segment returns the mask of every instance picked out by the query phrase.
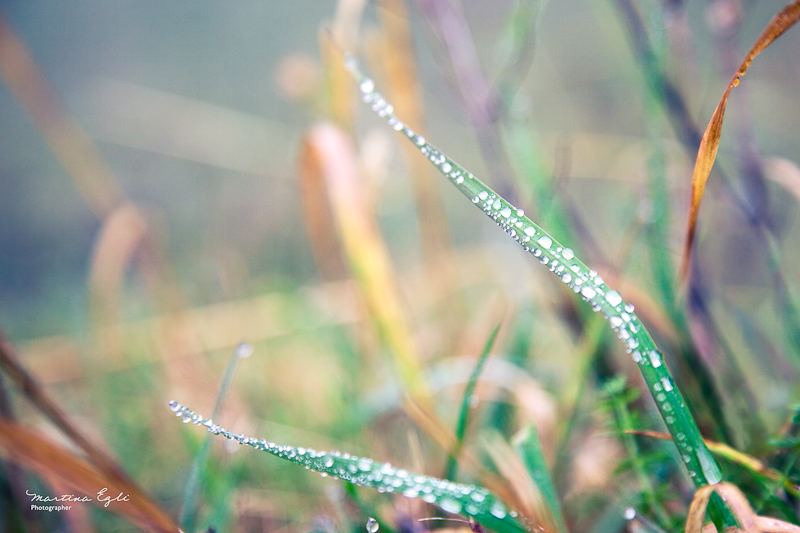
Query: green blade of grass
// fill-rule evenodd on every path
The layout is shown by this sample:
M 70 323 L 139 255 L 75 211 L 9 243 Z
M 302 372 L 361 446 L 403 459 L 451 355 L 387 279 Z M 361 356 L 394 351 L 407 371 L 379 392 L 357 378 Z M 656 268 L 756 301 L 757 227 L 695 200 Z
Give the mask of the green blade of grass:
M 180 523 L 186 531 L 194 531 L 198 508 L 197 502 L 200 491 L 201 480 L 205 474 L 208 456 L 210 449 L 210 435 L 202 444 L 192 465 L 184 490 L 184 499 L 180 514 Z M 236 348 L 231 356 L 221 383 L 211 417 L 216 417 L 230 387 L 234 372 L 239 360 L 247 357 L 253 352 L 253 346 L 243 343 Z
M 418 135 L 395 116 L 391 105 L 376 91 L 374 82 L 362 74 L 354 57 L 346 54 L 346 65 L 357 81 L 365 102 L 395 130 L 404 134 L 437 168 L 454 185 L 526 250 L 537 258 L 574 291 L 605 317 L 623 342 L 639 368 L 696 487 L 719 483 L 723 479 L 719 466 L 704 444 L 701 434 L 654 341 L 634 312 L 634 306 L 624 302 L 619 292 L 608 287 L 599 275 L 577 258 L 572 250 L 562 244 L 524 215 L 524 211 L 512 205 L 481 181 Z
M 563 515 L 561 506 L 544 457 L 538 432 L 533 424 L 527 424 L 514 439 L 513 447 L 523 462 L 532 480 L 539 490 L 547 503 L 551 514 L 555 518 L 558 531 L 564 533 L 568 532 Z
M 466 386 L 461 406 L 455 434 L 456 441 L 449 455 L 445 471 L 444 479 L 455 479 L 458 455 L 463 447 L 471 401 L 478 379 L 487 360 L 491 349 L 495 341 L 500 325 L 498 324 L 491 333 L 484 346 L 483 350 Z
M 305 448 L 286 446 L 233 433 L 173 401 L 170 405 L 171 410 L 186 423 L 191 422 L 196 425 L 206 427 L 209 432 L 268 453 L 308 469 L 361 486 L 373 488 L 380 492 L 395 493 L 411 498 L 418 498 L 428 503 L 435 504 L 447 512 L 470 516 L 479 523 L 499 533 L 527 533 L 526 529 L 495 495 L 483 488 L 417 474 L 393 467 L 389 464 L 338 452 L 323 452 Z

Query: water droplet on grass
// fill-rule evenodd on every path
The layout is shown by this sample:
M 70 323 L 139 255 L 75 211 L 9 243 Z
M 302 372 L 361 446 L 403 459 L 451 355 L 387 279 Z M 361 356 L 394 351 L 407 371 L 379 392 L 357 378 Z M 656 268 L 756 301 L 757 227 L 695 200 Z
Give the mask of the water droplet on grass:
M 622 302 L 622 298 L 619 292 L 615 290 L 611 290 L 605 294 L 605 298 L 607 302 L 611 305 L 615 307 Z
M 652 351 L 648 352 L 648 356 L 653 367 L 656 368 L 660 367 L 662 363 L 661 360 L 659 353 L 655 350 L 650 350 Z
M 499 501 L 495 501 L 490 509 L 490 513 L 497 518 L 502 519 L 506 517 L 507 513 L 505 506 Z
M 360 83 L 359 88 L 362 92 L 366 94 L 371 93 L 375 89 L 375 85 L 373 80 L 369 78 L 366 78 Z
M 366 529 L 368 533 L 376 533 L 379 529 L 379 523 L 374 518 L 370 517 L 369 518 L 366 524 Z
M 544 235 L 538 239 L 538 242 L 543 248 L 548 249 L 550 248 L 552 244 L 552 240 L 549 236 L 545 235 Z
M 239 358 L 246 358 L 253 354 L 254 349 L 252 345 L 248 343 L 240 343 L 236 349 L 236 353 Z

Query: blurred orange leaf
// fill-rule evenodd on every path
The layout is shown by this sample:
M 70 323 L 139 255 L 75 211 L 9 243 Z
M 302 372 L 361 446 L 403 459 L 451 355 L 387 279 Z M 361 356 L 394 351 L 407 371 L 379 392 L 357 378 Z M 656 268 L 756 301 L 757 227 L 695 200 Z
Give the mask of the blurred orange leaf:
M 745 74 L 753 59 L 762 51 L 800 19 L 800 0 L 795 0 L 772 19 L 746 55 L 737 72 L 732 78 L 722 96 L 702 137 L 692 178 L 692 193 L 690 215 L 681 271 L 681 277 L 686 279 L 688 273 L 689 261 L 693 244 L 699 210 L 705 187 L 716 157 L 719 145 L 723 120 L 728 97 L 732 88 L 737 86 L 741 77 Z
M 404 384 L 416 396 L 428 395 L 421 371 L 421 357 L 414 342 L 403 305 L 397 277 L 392 267 L 390 255 L 378 227 L 373 206 L 366 195 L 360 173 L 358 157 L 353 139 L 340 128 L 330 123 L 321 123 L 309 129 L 304 138 L 300 159 L 300 173 L 308 175 L 302 181 L 323 184 L 328 193 L 331 210 L 351 270 L 358 284 L 381 339 L 392 355 Z
M 97 470 L 87 461 L 52 441 L 47 437 L 34 430 L 6 420 L 0 420 L 0 454 L 13 461 L 35 472 L 43 478 L 75 491 L 76 495 L 86 496 L 95 504 L 124 517 L 140 527 L 149 531 L 174 533 L 181 531 L 177 524 L 162 509 L 137 487 L 105 475 Z

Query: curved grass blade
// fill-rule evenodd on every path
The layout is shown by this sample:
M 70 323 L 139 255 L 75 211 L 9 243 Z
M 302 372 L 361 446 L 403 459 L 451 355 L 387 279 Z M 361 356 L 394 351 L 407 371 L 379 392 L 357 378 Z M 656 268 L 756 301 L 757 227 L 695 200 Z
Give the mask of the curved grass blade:
M 202 443 L 190 470 L 184 489 L 184 498 L 180 514 L 180 522 L 186 531 L 194 531 L 198 509 L 198 499 L 201 488 L 201 481 L 206 473 L 206 466 L 209 453 L 211 440 L 209 435 Z M 236 348 L 230 358 L 223 377 L 212 412 L 212 417 L 216 417 L 229 390 L 238 361 L 251 355 L 253 351 L 253 346 L 246 343 L 241 343 Z
M 689 410 L 652 338 L 634 312 L 634 306 L 624 302 L 619 292 L 608 287 L 601 277 L 577 258 L 572 250 L 562 244 L 524 215 L 524 211 L 512 205 L 481 181 L 418 135 L 395 116 L 391 105 L 376 91 L 374 82 L 361 73 L 356 58 L 346 53 L 346 65 L 357 81 L 365 102 L 395 130 L 404 134 L 439 170 L 456 187 L 525 249 L 551 270 L 564 283 L 591 305 L 594 310 L 602 313 L 624 344 L 639 368 L 696 487 L 719 483 L 723 479 L 717 462 L 708 450 Z M 712 500 L 714 514 L 720 517 L 724 514 L 723 508 Z
M 730 81 L 719 102 L 705 131 L 701 141 L 692 178 L 692 193 L 690 215 L 681 269 L 681 277 L 685 280 L 688 274 L 689 261 L 693 244 L 699 210 L 705 187 L 718 151 L 724 115 L 728 98 L 732 89 L 738 85 L 741 77 L 745 74 L 753 59 L 762 51 L 800 19 L 800 0 L 795 0 L 774 17 L 745 56 L 738 70 Z
M 487 360 L 501 325 L 499 323 L 492 331 L 484 346 L 483 350 L 466 386 L 461 406 L 455 434 L 456 441 L 450 452 L 445 470 L 445 479 L 455 479 L 458 457 L 463 447 L 469 415 L 470 406 L 475 388 L 483 368 Z
M 564 533 L 568 532 L 559 500 L 543 452 L 538 432 L 535 425 L 529 423 L 517 434 L 513 442 L 513 447 L 525 466 L 531 479 L 538 489 L 547 505 L 559 532 Z
M 526 533 L 527 529 L 516 520 L 513 512 L 509 512 L 501 501 L 487 490 L 473 485 L 467 485 L 413 473 L 393 467 L 389 464 L 338 452 L 323 452 L 305 448 L 285 446 L 233 433 L 213 423 L 212 419 L 206 419 L 172 400 L 169 408 L 186 423 L 192 422 L 196 425 L 206 427 L 209 432 L 268 453 L 314 471 L 358 485 L 375 489 L 380 492 L 397 493 L 410 498 L 418 498 L 428 503 L 436 504 L 445 511 L 454 514 L 464 514 L 475 519 L 479 523 L 499 533 Z

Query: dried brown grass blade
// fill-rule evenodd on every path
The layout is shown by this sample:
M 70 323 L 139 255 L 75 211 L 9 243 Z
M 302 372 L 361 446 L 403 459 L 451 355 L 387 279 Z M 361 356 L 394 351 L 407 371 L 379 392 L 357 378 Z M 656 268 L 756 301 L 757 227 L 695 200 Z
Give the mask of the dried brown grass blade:
M 789 480 L 780 472 L 771 468 L 756 458 L 752 456 L 739 451 L 725 444 L 705 439 L 704 442 L 711 452 L 732 462 L 737 463 L 754 472 L 759 474 L 772 481 L 777 482 L 783 482 L 783 488 L 795 496 L 800 496 L 800 486 L 796 485 Z M 629 431 L 628 433 L 664 440 L 672 440 L 672 436 L 667 433 L 652 431 Z
M 756 516 L 755 519 L 757 526 L 760 531 L 771 533 L 800 533 L 800 526 L 795 525 L 784 521 L 769 517 Z
M 459 455 L 459 462 L 463 469 L 468 472 L 479 481 L 481 486 L 485 487 L 512 507 L 519 510 L 523 509 L 515 491 L 510 488 L 508 482 L 502 477 L 484 467 L 479 459 L 468 449 L 463 449 Z M 431 437 L 445 450 L 452 450 L 457 440 L 454 433 L 427 407 L 411 398 L 406 398 L 404 404 L 404 411 L 425 433 Z
M 774 17 L 745 56 L 738 70 L 730 81 L 721 98 L 704 133 L 700 145 L 692 178 L 692 192 L 690 214 L 680 276 L 687 279 L 700 204 L 703 196 L 705 187 L 718 151 L 723 120 L 728 98 L 733 87 L 737 86 L 741 77 L 745 74 L 753 59 L 768 46 L 800 19 L 800 0 L 795 0 Z
M 300 160 L 302 173 L 319 173 L 317 180 L 324 182 L 329 195 L 330 205 L 340 238 L 352 272 L 358 284 L 381 339 L 393 358 L 400 376 L 406 387 L 417 397 L 429 396 L 421 372 L 421 358 L 413 338 L 402 300 L 398 279 L 392 267 L 387 247 L 378 228 L 373 207 L 365 196 L 363 184 L 361 180 L 356 149 L 352 140 L 342 129 L 329 123 L 317 125 L 309 130 L 304 139 Z
M 45 480 L 52 481 L 54 485 L 67 487 L 77 495 L 85 496 L 91 499 L 94 505 L 104 506 L 97 495 L 103 491 L 101 496 L 111 498 L 106 509 L 122 516 L 142 528 L 150 531 L 175 533 L 181 530 L 169 515 L 141 491 L 127 483 L 123 483 L 96 470 L 88 462 L 34 430 L 6 420 L 0 420 L 0 451 L 7 459 L 16 462 L 40 475 Z M 115 501 L 119 494 L 125 495 Z
M 425 136 L 423 103 L 416 65 L 410 19 L 403 0 L 379 0 L 378 4 L 381 8 L 378 12 L 380 24 L 379 46 L 373 47 L 372 62 L 376 70 L 384 72 L 389 100 L 393 103 L 397 116 L 403 117 L 404 122 L 421 135 Z M 446 221 L 442 215 L 445 211 L 436 180 L 432 178 L 433 168 L 428 160 L 410 143 L 402 143 L 402 149 L 409 164 L 409 180 L 412 186 L 420 228 L 420 236 L 433 289 L 440 289 L 447 293 L 456 277 L 450 258 L 451 240 Z
M 0 367 L 20 388 L 26 397 L 78 446 L 86 453 L 97 467 L 101 469 L 107 476 L 124 482 L 128 480 L 125 475 L 112 459 L 86 439 L 83 435 L 71 422 L 66 415 L 45 392 L 21 364 L 12 345 L 5 337 L 2 331 L 0 331 Z
M 25 110 L 57 159 L 68 172 L 89 206 L 98 218 L 104 218 L 125 196 L 113 173 L 103 160 L 96 147 L 88 135 L 68 112 L 36 64 L 27 48 L 0 14 L 0 74 L 15 98 Z

